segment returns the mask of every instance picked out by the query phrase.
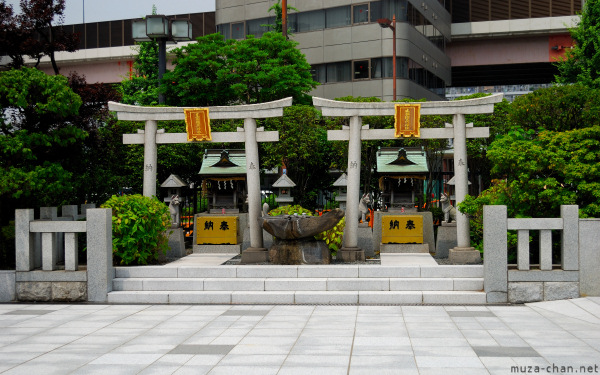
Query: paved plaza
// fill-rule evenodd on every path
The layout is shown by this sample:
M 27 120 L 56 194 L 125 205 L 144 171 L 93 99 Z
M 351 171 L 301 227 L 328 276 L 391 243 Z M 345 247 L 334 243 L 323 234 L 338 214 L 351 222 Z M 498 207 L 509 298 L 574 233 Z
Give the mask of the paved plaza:
M 0 374 L 227 374 L 302 374 L 414 374 L 451 375 L 537 373 L 600 374 L 600 297 L 590 297 L 571 300 L 534 303 L 522 305 L 452 306 L 255 305 L 130 305 L 68 304 L 0 304 Z

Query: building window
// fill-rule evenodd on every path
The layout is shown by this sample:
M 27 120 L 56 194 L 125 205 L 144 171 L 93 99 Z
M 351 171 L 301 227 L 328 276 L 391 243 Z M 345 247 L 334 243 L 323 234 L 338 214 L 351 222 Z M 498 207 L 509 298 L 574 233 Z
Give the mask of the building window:
M 217 32 L 218 32 L 222 35 L 224 39 L 231 39 L 230 26 L 230 24 L 219 24 L 221 25 L 217 25 Z
M 245 37 L 245 31 L 244 22 L 239 22 L 241 23 L 232 23 L 231 26 L 231 38 L 234 39 L 244 39 Z
M 348 62 L 340 62 L 327 64 L 327 76 L 326 78 L 327 82 L 343 82 L 352 80 L 351 73 L 351 64 L 348 60 Z
M 260 38 L 266 32 L 270 31 L 269 25 L 275 22 L 273 16 L 273 22 L 271 22 L 270 18 L 264 18 L 246 21 L 246 26 L 247 30 L 246 35 L 253 35 L 257 38 Z
M 297 32 L 306 32 L 310 31 L 321 30 L 325 28 L 325 13 L 321 10 L 316 10 L 318 11 L 313 11 L 297 13 Z
M 327 79 L 326 70 L 326 64 L 321 64 L 317 65 L 313 65 L 311 68 L 311 72 L 313 80 L 320 83 L 325 83 L 327 82 L 326 77 Z
M 350 6 L 342 6 L 344 7 L 329 8 L 325 10 L 325 28 L 333 28 L 346 26 L 350 25 L 351 21 L 351 15 Z
M 395 14 L 395 16 L 397 21 L 405 21 L 407 17 L 407 0 L 381 0 L 381 18 L 387 18 L 392 19 Z
M 383 18 L 382 16 L 381 9 L 381 3 L 380 1 L 370 2 L 370 10 L 369 14 L 370 18 L 370 22 L 375 23 L 376 23 L 378 19 Z
M 354 69 L 354 80 L 359 80 L 368 79 L 370 78 L 369 73 L 369 60 L 356 60 L 358 61 L 354 61 L 353 65 Z
M 353 6 L 353 24 L 368 23 L 369 21 L 369 4 L 359 4 Z
M 372 74 L 372 78 L 393 78 L 393 61 L 392 57 L 385 57 L 383 58 L 377 58 L 371 59 Z M 408 58 L 404 57 L 397 57 L 396 69 L 396 73 L 397 79 L 404 79 L 408 78 Z

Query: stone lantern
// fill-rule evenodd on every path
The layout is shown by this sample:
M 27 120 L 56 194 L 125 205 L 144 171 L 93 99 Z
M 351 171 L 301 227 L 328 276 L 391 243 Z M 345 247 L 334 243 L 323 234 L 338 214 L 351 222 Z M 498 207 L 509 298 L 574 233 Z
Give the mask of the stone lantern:
M 297 185 L 286 175 L 288 174 L 283 174 L 272 186 L 279 189 L 279 193 L 277 198 L 275 198 L 275 201 L 280 204 L 289 204 L 293 203 L 293 196 L 292 198 L 289 190 Z
M 338 188 L 337 190 L 338 194 L 335 198 L 335 199 L 340 205 L 340 209 L 346 210 L 347 190 L 347 177 L 346 173 L 343 173 L 333 184 L 333 186 Z
M 167 189 L 167 195 L 164 199 L 164 202 L 169 203 L 174 195 L 181 196 L 181 190 L 183 187 L 187 187 L 187 184 L 177 175 L 172 174 L 161 184 L 161 188 Z

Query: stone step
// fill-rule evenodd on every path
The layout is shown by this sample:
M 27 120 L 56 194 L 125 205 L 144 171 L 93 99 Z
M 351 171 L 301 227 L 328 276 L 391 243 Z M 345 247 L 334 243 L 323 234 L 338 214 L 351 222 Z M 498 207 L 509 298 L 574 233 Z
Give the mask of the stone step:
M 115 267 L 116 278 L 483 278 L 483 265 L 417 266 L 346 265 L 312 265 L 290 266 L 273 266 L 269 265 L 253 266 L 240 266 L 236 265 L 226 266 L 164 266 Z
M 361 304 L 365 305 L 376 304 L 393 304 L 397 305 L 410 304 L 486 304 L 486 296 L 485 292 L 469 291 L 115 291 L 108 294 L 108 303 L 145 304 Z
M 228 291 L 232 292 L 243 291 L 272 292 L 317 291 L 323 292 L 344 291 L 354 292 L 359 291 L 380 291 L 384 292 L 395 291 L 479 291 L 483 289 L 483 278 L 356 278 L 117 278 L 113 280 L 113 291 L 144 291 L 148 292 L 159 291 Z

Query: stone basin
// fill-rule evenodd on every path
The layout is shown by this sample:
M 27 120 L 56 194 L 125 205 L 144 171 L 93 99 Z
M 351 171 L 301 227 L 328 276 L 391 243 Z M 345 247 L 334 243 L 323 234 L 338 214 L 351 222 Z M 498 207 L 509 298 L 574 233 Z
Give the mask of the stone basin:
M 344 216 L 344 210 L 337 208 L 320 216 L 294 215 L 289 215 L 269 216 L 260 218 L 262 221 L 262 227 L 269 233 L 275 237 L 282 240 L 290 240 L 295 239 L 310 238 L 320 233 L 333 228 Z
M 329 264 L 331 260 L 330 250 L 325 242 L 314 239 L 315 235 L 333 228 L 344 216 L 344 211 L 339 209 L 335 209 L 321 216 L 291 215 L 282 215 L 271 217 L 262 217 L 262 226 L 266 231 L 274 236 L 273 244 L 269 250 L 269 258 L 271 263 L 276 264 L 292 265 L 301 264 Z

